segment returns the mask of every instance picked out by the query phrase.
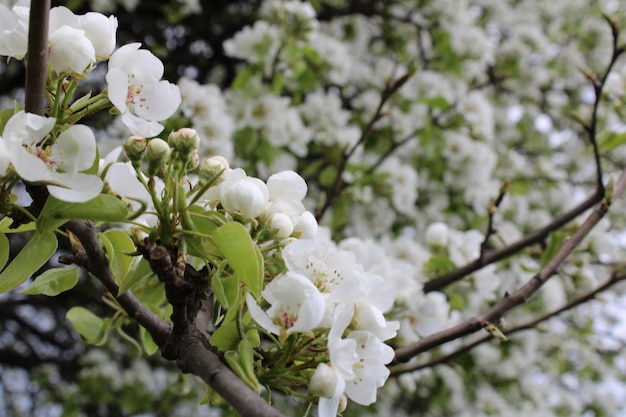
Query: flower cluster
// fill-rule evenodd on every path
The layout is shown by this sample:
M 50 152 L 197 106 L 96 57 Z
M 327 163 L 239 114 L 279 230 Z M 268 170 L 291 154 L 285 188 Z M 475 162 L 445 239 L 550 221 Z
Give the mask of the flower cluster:
M 270 306 L 265 312 L 250 293 L 246 299 L 248 308 L 252 316 L 259 325 L 283 340 L 290 334 L 299 333 L 321 334 L 324 341 L 325 358 L 318 362 L 309 384 L 311 394 L 319 396 L 319 408 L 321 417 L 334 417 L 338 411 L 344 395 L 359 404 L 368 405 L 376 401 L 376 390 L 382 386 L 390 373 L 385 365 L 393 359 L 393 349 L 383 342 L 394 337 L 399 326 L 398 322 L 386 320 L 383 314 L 391 310 L 395 297 L 395 289 L 380 276 L 366 272 L 361 265 L 357 263 L 353 253 L 336 248 L 331 242 L 312 239 L 301 239 L 288 244 L 283 250 L 282 255 L 287 271 L 275 277 L 263 290 L 262 297 Z
M 178 109 L 181 99 L 178 87 L 162 79 L 164 64 L 149 51 L 140 49 L 137 43 L 126 45 L 114 51 L 116 43 L 117 18 L 93 12 L 78 16 L 64 6 L 51 8 L 48 41 L 50 71 L 48 77 L 51 106 L 46 117 L 18 111 L 6 124 L 0 144 L 0 174 L 9 184 L 12 172 L 25 182 L 46 184 L 51 195 L 66 202 L 85 202 L 97 196 L 103 188 L 103 181 L 91 168 L 96 165 L 96 143 L 94 133 L 87 126 L 75 124 L 82 116 L 113 106 L 122 114 L 122 121 L 134 135 L 151 138 L 160 133 L 164 127 L 157 122 L 169 117 Z M 0 18 L 3 22 L 3 35 L 0 41 L 0 54 L 20 59 L 26 55 L 29 8 L 28 0 L 20 0 L 10 8 L 0 3 Z M 95 66 L 96 62 L 108 60 L 107 89 L 94 97 L 89 94 L 72 102 L 77 85 Z M 110 180 L 122 171 L 117 165 L 108 175 Z M 120 179 L 121 183 L 133 183 L 134 172 L 129 178 Z

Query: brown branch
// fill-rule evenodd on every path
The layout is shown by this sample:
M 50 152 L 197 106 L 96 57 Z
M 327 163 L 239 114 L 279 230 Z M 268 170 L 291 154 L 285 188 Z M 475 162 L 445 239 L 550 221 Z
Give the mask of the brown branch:
M 493 250 L 486 252 L 473 261 L 463 266 L 438 277 L 424 284 L 423 290 L 426 293 L 439 290 L 488 265 L 506 258 L 516 253 L 524 248 L 544 241 L 550 233 L 561 228 L 565 225 L 601 201 L 604 195 L 604 190 L 597 187 L 595 193 L 569 211 L 557 217 L 553 221 L 541 228 L 536 230 L 517 241 L 503 248 Z
M 258 417 L 285 417 L 255 393 L 226 366 L 220 361 L 219 357 L 206 346 L 206 338 L 195 329 L 185 328 L 172 335 L 171 323 L 166 323 L 141 303 L 130 291 L 117 295 L 118 288 L 111 273 L 103 248 L 97 238 L 94 225 L 90 222 L 73 220 L 66 224 L 67 229 L 73 233 L 81 242 L 86 256 L 87 268 L 92 275 L 99 279 L 108 291 L 115 295 L 118 302 L 134 320 L 148 331 L 154 340 L 162 349 L 166 347 L 168 352 L 175 352 L 175 358 L 179 368 L 185 372 L 189 372 L 200 377 L 230 404 L 243 416 Z
M 359 139 L 353 147 L 345 151 L 338 167 L 336 176 L 333 183 L 330 188 L 323 206 L 316 209 L 315 216 L 318 222 L 327 210 L 331 207 L 342 190 L 342 175 L 346 168 L 349 160 L 354 153 L 360 146 L 364 144 L 371 135 L 377 122 L 383 118 L 384 114 L 382 110 L 386 102 L 413 76 L 414 71 L 410 71 L 390 84 L 386 85 L 381 94 L 381 97 L 376 110 L 363 130 Z
M 150 333 L 157 345 L 161 346 L 166 342 L 171 330 L 171 325 L 164 321 L 145 306 L 129 291 L 117 296 L 119 289 L 109 268 L 108 262 L 103 248 L 97 237 L 95 228 L 92 222 L 73 220 L 66 223 L 66 228 L 76 236 L 82 245 L 86 256 L 86 267 L 89 272 L 100 281 L 109 292 L 114 295 L 117 300 L 131 318 L 135 320 Z
M 473 333 L 484 327 L 484 323 L 497 323 L 505 313 L 517 306 L 524 303 L 551 277 L 557 273 L 559 267 L 589 233 L 606 214 L 611 203 L 623 193 L 626 186 L 626 171 L 624 169 L 614 188 L 602 202 L 596 206 L 583 223 L 569 239 L 565 240 L 553 258 L 546 264 L 544 268 L 535 275 L 525 284 L 513 293 L 505 297 L 484 313 L 452 328 L 434 334 L 404 347 L 397 349 L 394 363 L 406 362 L 418 354 L 429 350 L 448 342 Z
M 509 183 L 504 183 L 501 187 L 498 195 L 496 199 L 493 204 L 489 207 L 488 218 L 488 223 L 484 239 L 480 246 L 480 253 L 479 258 L 482 258 L 489 249 L 489 240 L 491 236 L 497 232 L 493 225 L 494 221 L 494 217 L 505 196 L 509 186 Z
M 185 332 L 177 339 L 176 344 L 179 348 L 179 357 L 177 362 L 182 369 L 187 370 L 198 376 L 210 386 L 242 416 L 251 417 L 287 417 L 271 406 L 255 393 L 227 367 L 220 361 L 216 354 L 207 349 L 198 334 Z
M 593 148 L 594 160 L 596 168 L 596 189 L 593 195 L 569 211 L 556 218 L 547 225 L 533 232 L 516 242 L 503 248 L 484 253 L 482 249 L 479 258 L 464 266 L 451 271 L 424 284 L 424 292 L 437 291 L 490 264 L 511 256 L 522 249 L 545 240 L 550 233 L 559 229 L 567 223 L 586 211 L 604 198 L 605 192 L 604 188 L 600 154 L 596 137 L 599 105 L 602 97 L 602 93 L 609 75 L 616 62 L 626 49 L 618 45 L 619 31 L 617 26 L 611 18 L 604 16 L 611 29 L 613 38 L 612 47 L 613 51 L 610 61 L 604 73 L 599 77 L 590 72 L 584 72 L 593 85 L 595 96 L 590 123 L 580 122 L 589 136 L 589 141 Z
M 44 115 L 44 94 L 46 86 L 48 54 L 48 41 L 50 0 L 31 0 L 29 23 L 28 50 L 26 68 L 26 81 L 25 111 L 40 115 Z
M 624 275 L 615 275 L 598 287 L 588 293 L 578 297 L 559 308 L 534 319 L 507 329 L 501 329 L 503 333 L 509 336 L 522 331 L 535 329 L 539 324 L 587 302 L 593 299 L 600 293 L 608 289 L 621 281 L 626 280 L 626 274 Z M 449 362 L 453 359 L 488 341 L 493 340 L 491 334 L 480 338 L 471 343 L 460 347 L 456 350 L 448 354 L 433 359 L 423 363 L 391 369 L 391 376 L 396 376 L 401 374 L 420 370 Z

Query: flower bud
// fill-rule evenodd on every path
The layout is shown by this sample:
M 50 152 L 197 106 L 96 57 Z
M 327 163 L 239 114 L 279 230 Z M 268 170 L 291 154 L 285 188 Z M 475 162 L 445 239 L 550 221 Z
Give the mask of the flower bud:
M 269 229 L 275 233 L 277 239 L 284 239 L 288 237 L 292 234 L 294 230 L 294 226 L 293 222 L 290 217 L 283 213 L 275 213 L 271 218 L 269 222 Z
M 84 70 L 96 60 L 95 53 L 93 46 L 86 36 L 85 31 L 67 26 L 64 26 L 52 32 L 49 37 L 49 61 L 50 65 L 55 72 L 59 74 L 82 74 Z
M 446 246 L 448 241 L 448 226 L 443 223 L 437 222 L 429 225 L 427 228 L 425 233 L 426 243 L 430 246 L 434 248 L 442 248 Z
M 200 163 L 200 158 L 196 149 L 191 154 L 189 158 L 189 161 L 187 166 L 187 170 L 190 171 L 194 170 L 194 169 L 198 168 L 198 167 Z
M 167 142 L 159 138 L 154 138 L 149 141 L 144 155 L 145 159 L 148 163 L 148 176 L 155 176 L 158 172 L 169 160 L 171 153 L 171 149 Z
M 171 132 L 168 137 L 168 142 L 170 146 L 179 152 L 183 156 L 189 156 L 192 152 L 198 150 L 200 143 L 200 138 L 195 129 L 189 128 L 183 128 Z
M 145 152 L 148 145 L 148 141 L 142 136 L 133 135 L 126 140 L 123 145 L 124 150 L 127 156 L 133 165 L 133 166 L 138 167 L 141 160 Z
M 301 239 L 310 239 L 314 238 L 317 234 L 318 230 L 318 225 L 317 221 L 312 213 L 308 211 L 304 211 L 299 217 L 294 218 L 294 234 Z
M 247 177 L 233 183 L 224 182 L 220 193 L 222 204 L 227 211 L 239 213 L 246 218 L 255 218 L 260 216 L 265 210 L 269 199 L 266 185 L 260 180 L 256 178 Z
M 223 180 L 224 174 L 228 172 L 230 168 L 228 161 L 224 157 L 220 156 L 213 156 L 205 159 L 202 163 L 200 170 L 200 177 L 206 180 L 212 180 L 215 176 L 220 175 L 220 179 L 214 180 L 215 185 L 219 184 Z
M 309 383 L 309 390 L 311 394 L 322 397 L 331 398 L 334 396 L 337 386 L 339 377 L 334 369 L 325 363 L 320 363 L 315 370 L 313 375 Z

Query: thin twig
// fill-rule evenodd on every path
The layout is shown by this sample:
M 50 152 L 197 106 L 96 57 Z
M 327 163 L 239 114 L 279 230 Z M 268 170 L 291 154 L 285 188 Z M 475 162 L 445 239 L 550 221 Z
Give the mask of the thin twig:
M 316 209 L 315 217 L 319 221 L 327 210 L 331 207 L 341 192 L 343 187 L 343 183 L 342 176 L 347 166 L 349 160 L 359 147 L 363 145 L 371 135 L 377 122 L 384 117 L 383 108 L 387 101 L 413 76 L 414 72 L 409 72 L 404 75 L 385 87 L 381 94 L 380 100 L 376 110 L 363 130 L 359 139 L 351 148 L 344 152 L 335 177 L 333 183 L 328 191 L 326 200 L 322 206 Z
M 503 333 L 509 336 L 522 331 L 535 329 L 539 324 L 587 302 L 595 298 L 599 293 L 603 292 L 621 281 L 626 280 L 626 275 L 614 275 L 604 283 L 590 292 L 578 297 L 559 308 L 534 319 L 507 329 L 501 329 Z M 396 376 L 401 374 L 420 370 L 433 367 L 440 364 L 448 363 L 453 359 L 467 352 L 480 345 L 493 339 L 492 335 L 488 335 L 480 338 L 471 343 L 461 346 L 454 351 L 426 362 L 409 366 L 398 367 L 391 369 L 391 376 Z
M 484 327 L 484 323 L 497 323 L 506 312 L 524 303 L 551 277 L 556 274 L 561 265 L 580 243 L 606 214 L 612 202 L 622 194 L 626 188 L 626 170 L 624 170 L 616 183 L 613 191 L 609 194 L 610 198 L 605 199 L 595 207 L 583 223 L 569 239 L 565 240 L 553 258 L 535 275 L 525 284 L 513 293 L 505 297 L 484 313 L 452 328 L 434 334 L 409 345 L 397 349 L 394 363 L 406 362 L 418 354 L 429 350 L 448 342 L 473 333 Z

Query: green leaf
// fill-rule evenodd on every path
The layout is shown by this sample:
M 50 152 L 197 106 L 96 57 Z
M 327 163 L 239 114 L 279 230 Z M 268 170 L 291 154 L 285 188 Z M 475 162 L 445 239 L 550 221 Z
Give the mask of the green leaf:
M 144 351 L 150 356 L 157 352 L 159 348 L 148 331 L 144 327 L 140 327 L 140 334 Z
M 63 292 L 72 289 L 77 284 L 79 277 L 78 267 L 74 267 L 72 268 L 57 268 L 48 270 L 37 277 L 33 283 L 21 291 L 20 294 L 42 294 L 50 296 L 55 296 Z
M 449 102 L 443 97 L 441 96 L 438 96 L 434 97 L 428 97 L 422 98 L 418 101 L 425 104 L 430 108 L 438 109 L 441 110 L 445 110 L 449 108 L 450 106 Z
M 338 174 L 338 168 L 333 165 L 329 165 L 323 169 L 320 173 L 318 178 L 320 185 L 327 187 L 333 185 L 335 181 Z
M 82 307 L 73 307 L 67 312 L 66 316 L 67 320 L 71 323 L 77 332 L 89 343 L 99 345 L 103 344 L 106 340 L 106 329 L 107 327 L 104 320 L 94 314 L 90 311 Z
M 46 202 L 37 221 L 37 230 L 44 231 L 54 230 L 70 219 L 76 219 L 97 221 L 120 222 L 125 222 L 126 218 L 129 213 L 127 206 L 118 198 L 111 195 L 101 194 L 93 199 L 83 203 L 70 203 L 58 200 L 50 196 Z
M 136 250 L 134 243 L 128 234 L 121 230 L 106 230 L 103 234 L 108 240 L 108 244 L 104 245 L 107 250 L 107 255 L 109 262 L 110 269 L 114 277 L 117 284 L 120 285 L 128 273 L 131 264 L 136 258 L 127 254 Z
M 239 363 L 245 375 L 245 378 L 241 378 L 256 392 L 259 392 L 260 385 L 255 373 L 254 364 L 254 355 L 253 348 L 249 341 L 245 338 L 240 341 L 237 350 L 239 354 Z
M 263 280 L 263 258 L 259 249 L 252 239 L 245 227 L 241 224 L 237 222 L 229 222 L 216 229 L 211 236 L 217 248 L 222 254 L 230 266 L 251 293 L 257 298 L 260 296 L 261 288 Z
M 0 110 L 0 132 L 3 132 L 7 122 L 17 111 L 13 108 L 6 108 L 8 109 L 4 109 Z
M 600 153 L 607 153 L 622 145 L 626 143 L 626 132 L 619 133 L 615 132 L 607 132 L 601 136 L 598 141 L 598 149 Z
M 542 268 L 552 259 L 557 252 L 561 246 L 564 240 L 565 236 L 563 233 L 555 232 L 550 235 L 547 246 L 543 252 L 541 256 L 540 264 Z
M 9 291 L 19 286 L 35 273 L 40 267 L 46 263 L 55 252 L 57 248 L 57 239 L 53 232 L 37 232 L 4 270 L 0 275 L 0 294 Z
M 248 356 L 243 357 L 240 351 L 231 350 L 224 353 L 224 357 L 231 370 L 243 381 L 256 392 L 259 392 L 259 382 L 254 374 L 253 365 L 251 371 L 249 363 Z M 250 349 L 250 356 L 252 355 Z
M 456 268 L 456 266 L 452 260 L 445 254 L 433 254 L 423 266 L 423 273 L 427 276 L 432 278 L 450 271 Z
M 210 344 L 215 347 L 221 351 L 227 351 L 236 349 L 240 340 L 241 340 L 238 332 L 237 325 L 236 321 L 231 321 L 227 323 L 223 323 L 219 328 L 217 328 L 211 337 Z
M 8 261 L 10 250 L 10 246 L 9 241 L 5 234 L 4 233 L 0 233 L 0 271 L 5 266 Z
M 12 233 L 19 233 L 36 230 L 36 222 L 31 222 L 23 224 L 16 228 L 10 228 L 11 224 L 13 223 L 13 219 L 9 217 L 4 217 L 0 222 L 0 232 L 7 234 Z
M 152 271 L 149 265 L 148 261 L 142 258 L 135 258 L 132 263 L 128 272 L 120 282 L 120 286 L 118 291 L 118 295 L 122 294 L 150 278 L 151 276 L 155 275 Z

